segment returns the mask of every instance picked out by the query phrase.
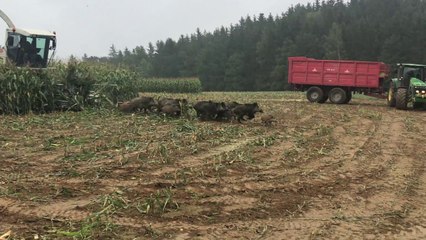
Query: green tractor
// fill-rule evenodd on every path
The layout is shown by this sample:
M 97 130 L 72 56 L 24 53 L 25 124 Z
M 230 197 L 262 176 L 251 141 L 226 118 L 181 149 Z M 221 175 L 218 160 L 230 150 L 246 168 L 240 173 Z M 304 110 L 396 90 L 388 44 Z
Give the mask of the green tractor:
M 413 108 L 417 108 L 426 107 L 426 65 L 414 64 L 397 64 L 396 77 L 391 80 L 388 92 L 387 100 L 388 106 L 403 110 L 408 109 L 408 106 L 411 102 Z

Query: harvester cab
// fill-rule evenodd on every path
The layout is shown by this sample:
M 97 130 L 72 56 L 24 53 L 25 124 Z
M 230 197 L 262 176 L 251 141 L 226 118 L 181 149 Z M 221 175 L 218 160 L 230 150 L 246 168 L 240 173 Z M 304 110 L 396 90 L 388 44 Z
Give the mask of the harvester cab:
M 392 79 L 390 87 L 388 92 L 388 96 L 387 101 L 389 106 L 404 110 L 408 108 L 408 104 L 412 102 L 413 108 L 417 108 L 426 106 L 426 65 L 418 64 L 413 64 L 401 63 L 396 66 L 397 67 L 395 72 L 396 76 Z
M 14 24 L 4 12 L 0 10 L 0 17 L 7 23 L 6 36 L 6 42 L 0 49 L 0 64 L 9 63 L 20 67 L 23 66 L 27 66 L 33 68 L 46 68 L 51 60 L 54 56 L 56 48 L 56 33 L 43 30 L 24 29 L 16 28 Z

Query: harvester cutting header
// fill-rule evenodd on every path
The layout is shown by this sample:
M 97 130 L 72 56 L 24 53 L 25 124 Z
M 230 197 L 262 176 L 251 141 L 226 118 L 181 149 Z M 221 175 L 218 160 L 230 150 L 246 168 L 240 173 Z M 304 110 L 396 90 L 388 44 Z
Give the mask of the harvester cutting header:
M 7 62 L 17 66 L 27 66 L 33 68 L 46 68 L 53 57 L 56 49 L 56 33 L 44 30 L 40 30 L 16 28 L 14 24 L 6 14 L 0 9 L 0 16 L 6 23 L 8 27 L 6 30 L 6 40 L 4 47 L 0 48 L 0 64 L 4 64 Z

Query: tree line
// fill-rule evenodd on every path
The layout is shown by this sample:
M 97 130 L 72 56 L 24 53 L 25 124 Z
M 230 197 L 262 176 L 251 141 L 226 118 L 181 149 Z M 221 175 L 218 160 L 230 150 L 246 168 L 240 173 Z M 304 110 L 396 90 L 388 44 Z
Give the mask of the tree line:
M 279 16 L 263 15 L 242 17 L 238 23 L 218 28 L 212 32 L 201 32 L 198 28 L 195 33 L 181 37 L 177 40 L 169 39 L 150 44 L 146 47 L 138 46 L 133 49 L 118 50 L 112 45 L 108 57 L 83 57 L 83 61 L 107 62 L 127 67 L 148 77 L 199 77 L 205 91 L 263 91 L 282 90 L 287 87 L 287 57 L 292 56 L 305 56 L 320 59 L 342 59 L 374 61 L 381 61 L 391 64 L 399 62 L 426 63 L 426 0 L 333 0 L 321 1 L 317 0 L 305 5 L 299 4 L 291 7 Z

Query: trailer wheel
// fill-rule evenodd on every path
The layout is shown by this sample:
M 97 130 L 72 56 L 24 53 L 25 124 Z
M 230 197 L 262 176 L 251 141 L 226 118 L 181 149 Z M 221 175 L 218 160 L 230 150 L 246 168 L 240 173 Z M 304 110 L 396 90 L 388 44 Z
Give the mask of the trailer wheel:
M 307 91 L 307 98 L 310 102 L 317 103 L 323 103 L 326 101 L 322 102 L 321 102 L 324 98 L 324 92 L 321 88 L 317 87 L 310 87 Z
M 350 102 L 352 98 L 353 94 L 351 93 L 353 92 L 348 90 L 346 93 L 346 101 L 345 99 L 344 104 L 346 104 Z
M 393 84 L 391 84 L 388 92 L 387 101 L 387 105 L 390 107 L 395 107 L 396 103 L 394 87 Z
M 321 100 L 320 98 L 320 102 L 319 100 L 318 103 L 325 103 L 329 98 L 329 94 L 328 96 L 329 92 L 329 89 L 326 88 L 322 88 L 323 92 L 323 96 Z
M 323 98 L 319 101 L 317 102 L 320 103 L 325 103 L 328 99 L 328 94 L 326 93 L 325 92 Z
M 347 99 L 348 99 L 347 92 L 341 88 L 334 88 L 330 90 L 329 94 L 329 98 L 332 103 L 339 104 L 344 104 Z
M 406 88 L 398 88 L 395 99 L 396 104 L 396 108 L 402 110 L 407 110 L 408 98 L 408 92 Z

